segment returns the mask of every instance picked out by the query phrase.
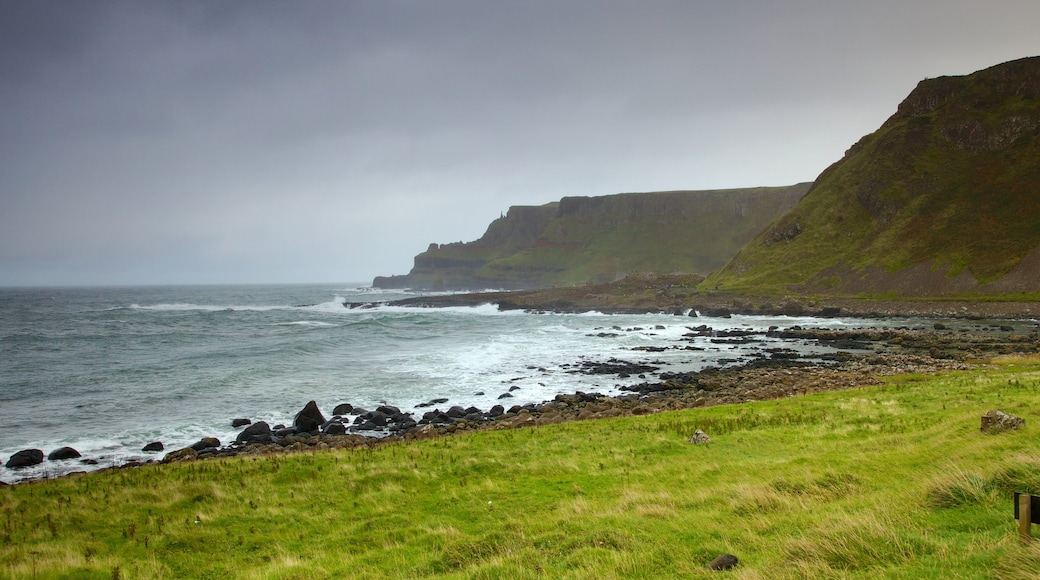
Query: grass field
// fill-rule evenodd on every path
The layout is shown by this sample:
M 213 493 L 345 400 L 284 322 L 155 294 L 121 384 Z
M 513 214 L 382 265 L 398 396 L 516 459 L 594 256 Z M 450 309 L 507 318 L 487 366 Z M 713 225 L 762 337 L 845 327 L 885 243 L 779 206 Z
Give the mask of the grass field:
M 1005 359 L 993 368 L 934 377 L 904 376 L 880 386 L 736 406 L 704 408 L 646 416 L 477 433 L 377 448 L 267 457 L 245 457 L 126 469 L 0 488 L 0 576 L 14 578 L 429 578 L 1035 578 L 1040 566 L 1040 540 L 1026 548 L 1019 545 L 1011 498 L 1013 490 L 1040 493 L 1040 359 Z M 993 407 L 1026 418 L 1026 429 L 998 434 L 979 433 L 980 416 Z M 730 572 L 709 572 L 704 565 L 722 552 L 736 554 L 741 563 Z M 698 427 L 714 438 L 709 445 L 692 445 L 686 441 Z

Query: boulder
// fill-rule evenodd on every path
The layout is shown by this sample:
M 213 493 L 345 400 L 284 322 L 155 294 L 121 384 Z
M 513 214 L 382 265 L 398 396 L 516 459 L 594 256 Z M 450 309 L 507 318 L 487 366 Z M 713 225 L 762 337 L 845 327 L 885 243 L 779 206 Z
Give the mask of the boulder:
M 214 448 L 219 448 L 221 444 L 218 438 L 210 437 L 205 437 L 196 442 L 189 447 L 197 452 L 201 451 L 205 449 Z
M 186 461 L 195 460 L 198 456 L 197 451 L 191 447 L 187 447 L 168 453 L 161 461 L 161 463 L 166 463 Z
M 16 453 L 9 458 L 5 466 L 9 468 L 19 468 L 37 465 L 43 462 L 44 458 L 44 454 L 42 450 L 36 449 L 26 449 Z
M 1025 420 L 1021 418 L 1013 416 L 998 410 L 991 410 L 981 417 L 981 431 L 994 433 L 1018 429 L 1025 426 Z
M 452 406 L 446 413 L 446 415 L 452 418 L 463 418 L 466 414 L 466 410 L 460 406 Z
M 383 405 L 378 407 L 376 411 L 384 414 L 388 416 L 392 416 L 401 412 L 401 411 L 398 407 L 387 405 Z
M 297 428 L 299 432 L 309 432 L 318 431 L 323 424 L 327 421 L 318 408 L 316 402 L 312 400 L 306 404 L 304 408 L 296 415 L 293 425 Z
M 236 439 L 236 443 L 242 444 L 263 443 L 267 443 L 273 441 L 273 434 L 269 424 L 264 421 L 260 421 L 250 425 L 239 434 Z
M 47 457 L 48 460 L 58 460 L 79 458 L 81 455 L 77 450 L 71 447 L 62 447 L 51 452 Z
M 326 424 L 323 428 L 323 433 L 330 435 L 342 435 L 346 433 L 346 426 L 341 422 L 337 421 L 333 421 Z
M 689 439 L 690 443 L 695 445 L 706 444 L 711 442 L 711 438 L 705 434 L 702 430 L 698 429 Z
M 142 448 L 142 452 L 158 452 L 164 450 L 164 444 L 161 442 L 155 441 L 157 442 L 152 442 L 147 444 Z
M 347 403 L 343 403 L 336 406 L 333 411 L 333 415 L 345 415 L 350 414 L 354 411 L 353 405 Z
M 232 420 L 232 427 L 235 428 L 246 426 L 251 424 L 253 422 L 247 418 L 237 418 Z
M 729 570 L 737 566 L 738 562 L 739 562 L 737 557 L 731 554 L 722 554 L 710 562 L 706 567 L 710 570 Z

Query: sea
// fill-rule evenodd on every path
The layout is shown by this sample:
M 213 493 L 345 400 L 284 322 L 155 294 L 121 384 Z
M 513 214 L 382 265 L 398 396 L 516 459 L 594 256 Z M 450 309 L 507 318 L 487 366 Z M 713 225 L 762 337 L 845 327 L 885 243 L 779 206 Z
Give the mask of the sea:
M 27 288 L 0 288 L 0 462 L 22 449 L 52 450 L 70 445 L 83 455 L 80 459 L 48 461 L 31 468 L 0 468 L 0 480 L 6 483 L 160 459 L 163 453 L 143 453 L 143 445 L 159 440 L 169 452 L 210 436 L 231 443 L 239 430 L 231 426 L 236 417 L 291 426 L 295 414 L 313 399 L 328 418 L 340 402 L 371 409 L 387 403 L 420 417 L 431 399 L 448 399 L 436 408 L 509 406 L 548 401 L 558 394 L 581 392 L 620 395 L 626 386 L 654 380 L 660 372 L 681 372 L 739 364 L 779 348 L 821 358 L 835 349 L 804 341 L 783 341 L 765 336 L 768 328 L 877 326 L 878 321 L 770 316 L 698 317 L 670 314 L 627 315 L 501 312 L 494 306 L 431 308 L 389 306 L 386 302 L 419 295 L 413 292 L 376 290 L 359 283 L 316 285 L 265 285 Z M 581 372 L 590 365 L 613 361 L 648 364 L 660 371 L 629 376 Z M 703 329 L 754 331 L 753 339 L 717 340 Z

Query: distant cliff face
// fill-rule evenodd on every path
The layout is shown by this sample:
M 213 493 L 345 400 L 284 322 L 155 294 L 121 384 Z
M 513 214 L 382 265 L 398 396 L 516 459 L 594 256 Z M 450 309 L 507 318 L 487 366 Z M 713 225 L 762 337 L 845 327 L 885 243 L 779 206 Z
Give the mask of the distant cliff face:
M 962 77 L 943 77 L 922 81 L 880 128 L 854 145 L 842 159 L 823 172 L 800 203 L 750 242 L 727 266 L 708 279 L 704 286 L 737 289 L 936 296 L 975 293 L 1040 292 L 1040 56 L 1009 62 Z
M 408 288 L 434 290 L 462 290 L 491 288 L 522 289 L 616 280 L 631 272 L 682 273 L 706 274 L 721 266 L 748 240 L 796 203 L 808 191 L 808 183 L 787 187 L 702 191 L 682 191 L 620 194 L 596 197 L 569 197 L 548 205 L 512 207 L 503 218 L 495 220 L 480 239 L 469 243 L 435 244 L 415 258 L 413 270 L 406 275 L 375 278 L 372 285 L 383 288 Z

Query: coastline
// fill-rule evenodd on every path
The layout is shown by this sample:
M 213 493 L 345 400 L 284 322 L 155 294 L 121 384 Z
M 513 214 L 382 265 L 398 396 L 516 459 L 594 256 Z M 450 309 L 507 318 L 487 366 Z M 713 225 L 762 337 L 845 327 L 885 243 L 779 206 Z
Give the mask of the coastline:
M 509 406 L 505 403 L 488 410 L 437 407 L 434 399 L 420 418 L 406 412 L 411 424 L 395 423 L 385 412 L 382 426 L 362 431 L 357 427 L 374 416 L 371 411 L 336 416 L 311 430 L 276 425 L 269 437 L 252 443 L 207 444 L 171 450 L 161 460 L 131 461 L 98 470 L 121 469 L 163 462 L 200 460 L 240 455 L 266 455 L 383 445 L 481 430 L 511 429 L 573 421 L 649 414 L 704 406 L 729 405 L 879 384 L 884 376 L 916 373 L 930 374 L 984 367 L 995 356 L 1040 354 L 1040 336 L 1035 325 L 975 325 L 954 330 L 937 321 L 931 328 L 858 329 L 840 330 L 806 329 L 796 326 L 768 331 L 776 336 L 832 344 L 841 350 L 823 362 L 805 360 L 788 352 L 776 352 L 741 365 L 682 373 L 661 373 L 658 380 L 625 387 L 626 394 L 613 396 L 580 392 L 557 395 L 553 400 Z M 638 365 L 619 360 L 617 364 L 586 367 L 579 372 L 606 374 L 639 373 Z M 709 331 L 719 341 L 753 340 L 726 330 Z M 18 485 L 52 477 L 19 480 Z M 73 476 L 84 472 L 74 471 L 57 477 Z

